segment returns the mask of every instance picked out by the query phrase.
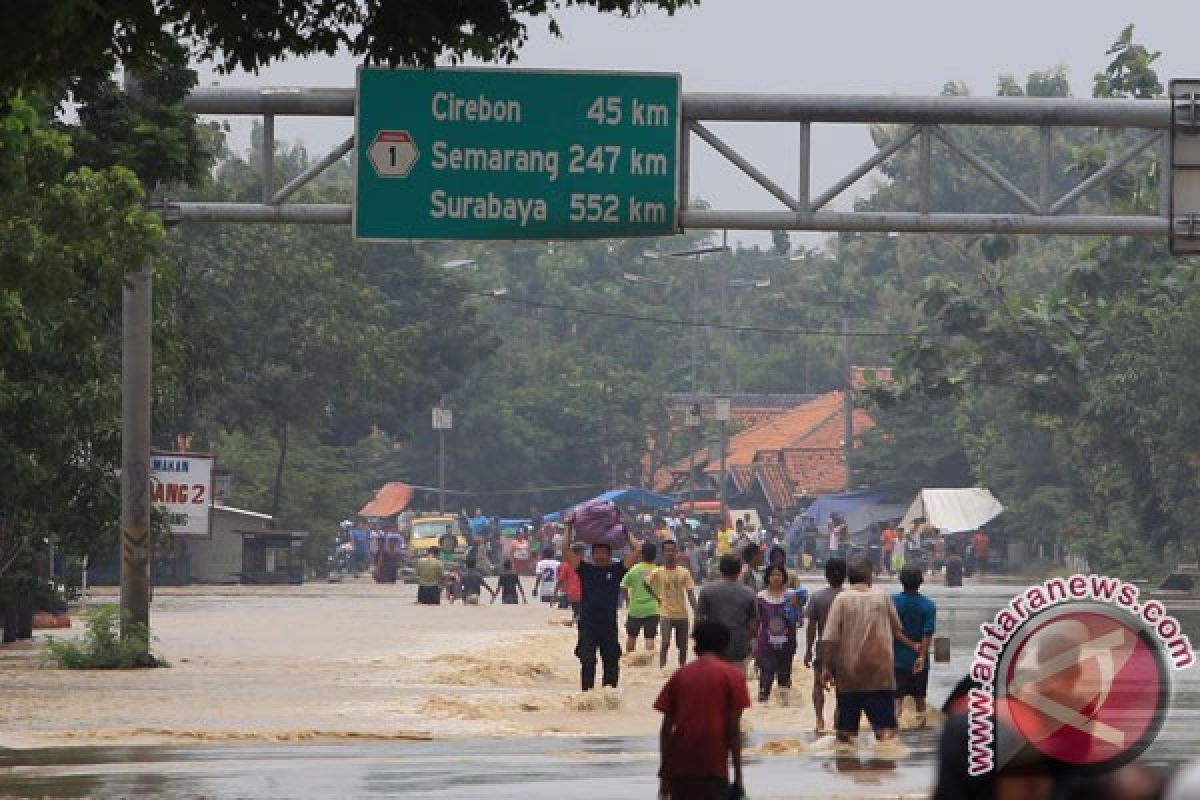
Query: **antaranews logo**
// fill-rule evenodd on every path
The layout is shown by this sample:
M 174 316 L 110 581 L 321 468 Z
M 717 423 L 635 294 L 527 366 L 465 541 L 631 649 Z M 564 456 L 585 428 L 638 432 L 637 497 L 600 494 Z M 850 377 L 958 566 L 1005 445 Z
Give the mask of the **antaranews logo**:
M 978 776 L 1030 755 L 1091 771 L 1111 770 L 1139 756 L 1154 740 L 1162 726 L 1170 703 L 1171 672 L 1193 666 L 1195 654 L 1179 623 L 1157 599 L 1142 603 L 1138 587 L 1115 578 L 1097 575 L 1078 575 L 1048 580 L 1017 595 L 987 623 L 981 625 L 970 676 L 980 685 L 971 689 L 968 701 L 969 775 Z

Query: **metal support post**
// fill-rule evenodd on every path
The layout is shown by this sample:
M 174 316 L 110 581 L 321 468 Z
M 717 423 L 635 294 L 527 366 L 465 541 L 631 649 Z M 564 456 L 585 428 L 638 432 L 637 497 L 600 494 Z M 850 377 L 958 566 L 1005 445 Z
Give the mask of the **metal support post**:
M 799 154 L 798 159 L 797 201 L 803 209 L 810 210 L 811 181 L 811 123 L 806 121 L 800 123 L 798 147 Z
M 262 204 L 271 204 L 273 192 L 273 159 L 275 142 L 274 127 L 274 115 L 269 113 L 264 115 L 263 131 L 261 177 Z
M 928 214 L 931 209 L 931 177 L 932 137 L 928 127 L 922 126 L 920 133 L 920 152 L 918 168 L 919 210 L 920 214 Z
M 1044 213 L 1050 204 L 1052 151 L 1053 139 L 1053 128 L 1043 125 L 1040 129 L 1041 150 L 1039 168 L 1039 213 Z
M 145 636 L 148 649 L 151 545 L 150 532 L 150 492 L 149 469 L 151 437 L 152 313 L 152 267 L 147 263 L 141 270 L 124 275 L 122 327 L 122 387 L 121 556 L 120 580 L 121 638 L 127 642 L 131 636 Z

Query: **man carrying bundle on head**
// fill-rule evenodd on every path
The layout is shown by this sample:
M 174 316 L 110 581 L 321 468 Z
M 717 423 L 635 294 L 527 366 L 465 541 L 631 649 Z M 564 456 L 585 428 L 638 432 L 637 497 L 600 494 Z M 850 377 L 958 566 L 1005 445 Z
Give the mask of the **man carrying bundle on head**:
M 622 580 L 629 569 L 633 567 L 641 550 L 641 542 L 621 531 L 621 536 L 628 539 L 629 549 L 624 562 L 612 561 L 613 548 L 611 538 L 604 535 L 592 536 L 591 561 L 584 560 L 579 552 L 572 547 L 576 533 L 577 514 L 573 512 L 566 518 L 566 531 L 563 544 L 565 561 L 577 574 L 582 586 L 577 645 L 575 652 L 581 663 L 581 689 L 586 692 L 594 688 L 598 650 L 603 666 L 602 685 L 615 688 L 618 684 L 621 649 L 618 635 L 617 612 Z M 614 531 L 620 524 L 618 515 L 613 525 Z M 591 523 L 590 510 L 581 509 L 580 513 L 587 513 Z

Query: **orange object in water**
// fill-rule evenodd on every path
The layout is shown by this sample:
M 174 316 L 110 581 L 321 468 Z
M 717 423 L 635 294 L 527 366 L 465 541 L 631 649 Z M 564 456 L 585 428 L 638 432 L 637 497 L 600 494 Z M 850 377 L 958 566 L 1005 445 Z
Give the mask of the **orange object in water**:
M 55 615 L 47 612 L 34 612 L 32 619 L 32 625 L 33 629 L 50 629 L 58 627 Z

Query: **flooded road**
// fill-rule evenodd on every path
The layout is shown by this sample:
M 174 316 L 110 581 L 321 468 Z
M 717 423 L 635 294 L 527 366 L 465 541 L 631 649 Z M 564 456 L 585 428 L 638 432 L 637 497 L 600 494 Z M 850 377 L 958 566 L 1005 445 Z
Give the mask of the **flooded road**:
M 633 663 L 624 669 L 619 710 L 579 706 L 569 630 L 559 624 L 559 612 L 539 606 L 419 609 L 405 596 L 412 588 L 349 585 L 280 590 L 190 590 L 155 600 L 155 620 L 162 651 L 176 666 L 147 673 L 64 673 L 21 664 L 19 653 L 0 651 L 0 747 L 0 797 L 421 797 L 557 798 L 648 797 L 655 793 L 657 715 L 648 707 L 664 677 L 655 666 Z M 933 783 L 936 732 L 909 730 L 900 735 L 908 753 L 891 760 L 881 758 L 865 737 L 855 757 L 840 756 L 812 733 L 808 671 L 798 667 L 794 708 L 751 709 L 747 787 L 752 797 L 926 797 Z M 933 666 L 929 703 L 936 708 L 967 669 L 979 626 L 1017 591 L 1017 586 L 973 585 L 955 591 L 932 585 L 925 590 L 939 605 L 939 633 L 952 636 L 952 662 Z M 1174 707 L 1159 738 L 1142 760 L 1164 770 L 1200 752 L 1200 669 L 1175 674 Z M 1195 603 L 1166 602 L 1194 642 L 1200 642 L 1200 610 Z
M 75 748 L 0 754 L 0 796 L 117 798 L 135 796 L 175 798 L 342 798 L 346 797 L 477 798 L 573 798 L 653 797 L 657 789 L 657 757 L 654 739 L 573 738 L 566 740 L 527 739 L 400 744 L 372 743 L 325 745 L 232 745 L 187 747 Z M 872 760 L 865 751 L 861 758 L 770 757 L 748 759 L 746 775 L 753 797 L 864 797 L 923 796 L 933 776 L 930 753 L 916 751 L 901 770 L 892 762 Z

